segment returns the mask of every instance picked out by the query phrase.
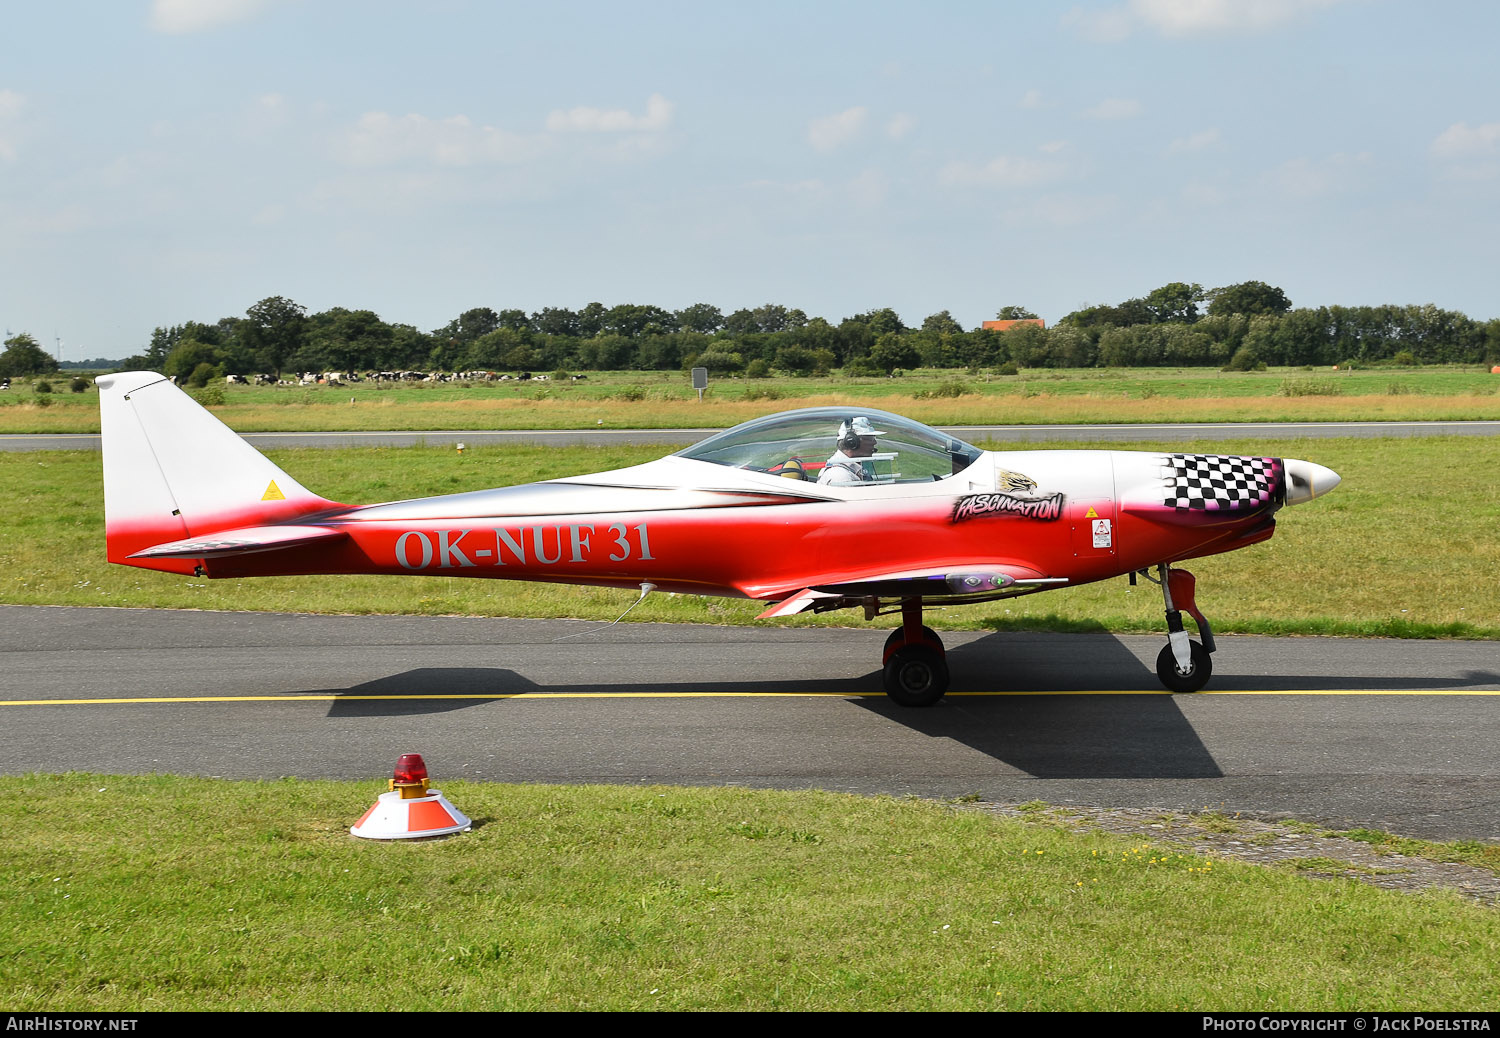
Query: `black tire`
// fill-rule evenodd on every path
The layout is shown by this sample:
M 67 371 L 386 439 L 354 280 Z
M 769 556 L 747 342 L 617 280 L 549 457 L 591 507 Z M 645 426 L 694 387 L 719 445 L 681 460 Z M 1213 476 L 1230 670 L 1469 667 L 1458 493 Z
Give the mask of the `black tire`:
M 897 650 L 889 659 L 884 668 L 884 686 L 887 693 L 897 704 L 907 707 L 928 707 L 938 702 L 946 693 L 949 682 L 949 673 L 943 654 L 923 645 L 910 645 Z
M 1198 641 L 1190 641 L 1190 668 L 1186 674 L 1179 672 L 1170 643 L 1162 649 L 1157 658 L 1156 668 L 1159 679 L 1166 688 L 1175 693 L 1191 693 L 1199 691 L 1206 685 L 1212 674 L 1211 656 Z
M 888 661 L 892 652 L 901 647 L 904 642 L 904 627 L 897 627 L 890 634 L 886 640 L 883 650 L 883 660 Z M 924 625 L 921 629 L 924 640 L 939 651 L 943 651 L 943 643 L 935 631 Z

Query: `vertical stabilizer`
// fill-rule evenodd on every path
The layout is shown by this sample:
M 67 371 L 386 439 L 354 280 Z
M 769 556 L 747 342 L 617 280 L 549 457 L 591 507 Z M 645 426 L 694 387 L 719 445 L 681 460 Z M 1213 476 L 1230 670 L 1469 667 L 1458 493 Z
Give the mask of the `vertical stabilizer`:
M 107 554 L 110 561 L 191 574 L 198 559 L 129 559 L 131 554 L 153 545 L 239 527 L 288 522 L 339 506 L 306 490 L 161 374 L 149 372 L 124 372 L 99 377 L 105 496 Z

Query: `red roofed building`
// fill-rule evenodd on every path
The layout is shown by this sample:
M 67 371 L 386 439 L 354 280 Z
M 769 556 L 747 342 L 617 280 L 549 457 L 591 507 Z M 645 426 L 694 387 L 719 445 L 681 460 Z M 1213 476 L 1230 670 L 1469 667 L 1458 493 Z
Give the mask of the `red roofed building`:
M 1030 324 L 1045 328 L 1045 320 L 1040 318 L 1032 318 L 1030 319 L 990 320 L 982 322 L 982 328 L 986 330 L 1007 331 L 1021 325 Z

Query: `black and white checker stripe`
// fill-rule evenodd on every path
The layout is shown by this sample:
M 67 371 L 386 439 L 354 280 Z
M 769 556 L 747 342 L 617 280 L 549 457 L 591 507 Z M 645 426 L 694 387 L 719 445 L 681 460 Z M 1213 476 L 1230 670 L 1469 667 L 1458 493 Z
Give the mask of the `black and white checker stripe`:
M 1272 499 L 1276 467 L 1274 459 L 1231 456 L 1174 454 L 1167 456 L 1165 475 L 1167 486 L 1165 505 L 1179 509 L 1212 510 L 1249 510 L 1268 503 Z

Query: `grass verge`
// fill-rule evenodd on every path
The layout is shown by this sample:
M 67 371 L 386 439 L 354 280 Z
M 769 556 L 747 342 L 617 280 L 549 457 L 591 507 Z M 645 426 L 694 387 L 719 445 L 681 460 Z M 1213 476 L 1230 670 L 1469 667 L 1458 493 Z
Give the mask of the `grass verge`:
M 1475 575 L 1500 572 L 1500 540 L 1493 535 L 1500 517 L 1500 438 L 1458 437 L 1377 440 L 1227 441 L 1133 447 L 1298 456 L 1334 467 L 1345 482 L 1330 496 L 1282 512 L 1272 541 L 1190 564 L 1199 579 L 1199 602 L 1219 632 L 1404 637 L 1500 638 L 1500 587 Z M 0 603 L 95 605 L 346 613 L 450 614 L 613 619 L 635 598 L 630 592 L 449 577 L 317 577 L 211 581 L 108 565 L 103 560 L 102 462 L 97 452 L 0 453 L 0 530 Z M 661 455 L 663 448 L 585 448 L 495 447 L 458 452 L 436 448 L 277 451 L 271 456 L 305 485 L 336 500 L 363 503 L 476 489 L 629 465 Z M 1161 597 L 1153 586 L 1132 587 L 1120 579 L 991 604 L 929 610 L 929 623 L 945 629 L 1160 632 Z M 762 606 L 744 601 L 653 594 L 628 620 L 750 624 Z M 773 622 L 848 625 L 859 622 L 854 612 Z
M 8 939 L 0 949 L 0 986 L 12 1011 L 513 1009 L 1092 1010 L 1485 1010 L 1499 998 L 1500 914 L 1444 894 L 1406 895 L 1182 853 L 1134 838 L 1074 833 L 940 805 L 830 794 L 652 787 L 565 787 L 443 783 L 446 794 L 477 821 L 473 832 L 451 840 L 404 845 L 357 842 L 346 831 L 378 792 L 376 784 L 71 775 L 10 778 L 0 790 L 0 902 L 6 905 Z

